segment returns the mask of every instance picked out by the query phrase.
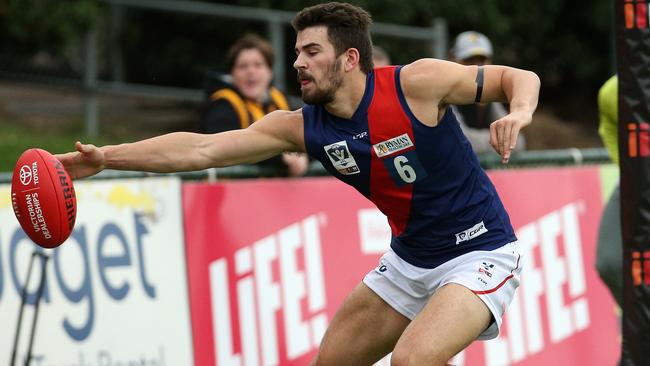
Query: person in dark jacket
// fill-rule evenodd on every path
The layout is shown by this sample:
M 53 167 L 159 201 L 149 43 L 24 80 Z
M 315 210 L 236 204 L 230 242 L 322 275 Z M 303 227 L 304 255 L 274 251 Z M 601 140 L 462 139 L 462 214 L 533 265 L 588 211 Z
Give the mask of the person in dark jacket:
M 212 72 L 208 74 L 208 83 L 206 87 L 206 100 L 201 117 L 200 130 L 204 133 L 213 133 L 246 128 L 267 114 L 276 110 L 289 110 L 290 106 L 284 94 L 276 88 L 272 86 L 274 54 L 272 46 L 259 36 L 248 34 L 241 38 L 232 45 L 227 54 L 226 62 L 230 73 L 228 76 L 218 75 Z M 305 155 L 293 154 L 284 154 L 277 157 L 261 162 L 260 165 L 269 165 L 278 167 L 284 175 L 295 176 L 304 175 L 308 167 L 308 160 Z

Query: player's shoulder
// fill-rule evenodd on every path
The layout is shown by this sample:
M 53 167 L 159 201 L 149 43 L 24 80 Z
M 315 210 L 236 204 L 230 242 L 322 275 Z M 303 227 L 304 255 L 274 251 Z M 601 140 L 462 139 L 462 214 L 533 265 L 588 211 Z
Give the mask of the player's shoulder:
M 304 151 L 303 134 L 303 117 L 300 109 L 291 111 L 283 110 L 276 110 L 267 114 L 248 128 L 290 142 L 293 146 L 292 151 Z
M 303 117 L 301 109 L 291 111 L 285 110 L 276 110 L 269 113 L 262 119 L 251 125 L 259 128 L 268 128 L 276 130 L 294 130 L 303 126 Z
M 303 119 L 302 108 L 294 110 L 277 110 L 270 112 L 268 116 L 273 119 L 292 124 L 298 123 L 302 123 Z
M 405 78 L 410 81 L 416 81 L 426 78 L 434 77 L 442 72 L 448 71 L 459 66 L 457 63 L 433 58 L 422 58 L 403 66 L 400 75 L 401 78 Z
M 433 84 L 438 88 L 443 87 L 449 77 L 458 71 L 460 65 L 456 63 L 444 60 L 429 58 L 424 58 L 415 61 L 402 67 L 400 74 L 400 80 L 402 87 L 407 94 L 418 93 L 418 91 L 430 91 Z

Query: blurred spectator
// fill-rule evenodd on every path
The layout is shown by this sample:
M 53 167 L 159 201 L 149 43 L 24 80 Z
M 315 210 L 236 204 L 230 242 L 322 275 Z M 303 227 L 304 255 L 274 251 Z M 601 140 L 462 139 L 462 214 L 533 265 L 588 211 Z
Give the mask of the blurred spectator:
M 250 34 L 242 37 L 232 45 L 227 54 L 226 64 L 230 73 L 227 77 L 219 74 L 208 73 L 208 80 L 206 84 L 207 99 L 202 111 L 200 129 L 202 133 L 214 133 L 247 127 L 267 114 L 278 109 L 289 110 L 289 105 L 287 99 L 278 89 L 272 87 L 274 54 L 272 47 L 268 42 L 258 36 Z M 305 154 L 286 153 L 258 164 L 276 166 L 284 171 L 285 175 L 294 176 L 304 175 L 308 167 L 308 160 Z
M 499 103 L 480 103 L 476 104 L 452 106 L 463 131 L 472 145 L 474 151 L 478 154 L 494 151 L 490 143 L 490 124 L 495 121 L 503 117 L 508 113 L 503 104 Z M 466 65 L 487 65 L 492 64 L 493 48 L 489 39 L 483 34 L 473 31 L 466 31 L 458 35 L 455 40 L 454 45 L 450 52 L 450 60 Z M 514 151 L 519 151 L 525 149 L 525 140 L 524 136 L 520 134 Z
M 389 55 L 384 49 L 379 46 L 373 45 L 373 55 L 372 53 L 374 67 L 380 67 L 387 66 L 391 64 L 390 56 Z
M 610 197 L 603 212 L 600 223 L 597 249 L 596 268 L 601 278 L 612 294 L 618 305 L 622 308 L 623 281 L 622 276 L 622 245 L 620 215 L 620 187 L 617 185 Z M 598 98 L 599 122 L 599 134 L 613 162 L 619 164 L 618 143 L 618 81 L 615 75 L 605 82 L 599 91 Z

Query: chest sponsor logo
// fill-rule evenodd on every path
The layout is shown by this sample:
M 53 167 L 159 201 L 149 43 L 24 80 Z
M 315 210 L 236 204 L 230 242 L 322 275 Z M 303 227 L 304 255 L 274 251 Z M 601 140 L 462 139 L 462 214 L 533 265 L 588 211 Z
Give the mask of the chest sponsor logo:
M 325 146 L 324 147 L 326 153 L 333 165 L 341 174 L 348 175 L 356 174 L 360 172 L 359 168 L 347 145 L 347 142 L 344 140 L 339 142 Z
M 373 149 L 374 149 L 378 157 L 383 157 L 408 148 L 414 146 L 414 145 L 407 133 L 398 136 L 378 143 L 373 145 Z
M 455 234 L 456 238 L 456 244 L 466 241 L 468 241 L 485 233 L 488 231 L 482 220 L 481 222 L 466 230 Z

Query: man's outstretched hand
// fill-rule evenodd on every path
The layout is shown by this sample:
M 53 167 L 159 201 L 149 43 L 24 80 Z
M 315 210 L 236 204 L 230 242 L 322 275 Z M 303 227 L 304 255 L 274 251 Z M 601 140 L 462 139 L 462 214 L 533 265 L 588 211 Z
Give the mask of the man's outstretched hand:
M 72 179 L 79 179 L 97 174 L 105 168 L 106 159 L 103 151 L 94 145 L 90 144 L 83 144 L 78 141 L 75 144 L 76 151 L 62 154 L 56 154 L 55 157 L 61 162 Z

